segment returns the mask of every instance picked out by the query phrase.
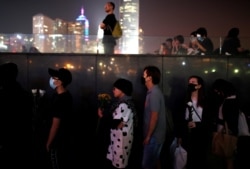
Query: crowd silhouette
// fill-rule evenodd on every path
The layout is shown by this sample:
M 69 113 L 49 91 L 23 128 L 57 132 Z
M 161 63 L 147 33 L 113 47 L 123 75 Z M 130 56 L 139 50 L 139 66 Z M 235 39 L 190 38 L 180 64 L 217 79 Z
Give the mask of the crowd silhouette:
M 163 55 L 249 55 L 249 50 L 244 48 L 241 44 L 239 36 L 240 30 L 239 28 L 235 27 L 231 28 L 223 39 L 219 47 L 218 48 L 214 48 L 214 46 L 213 42 L 208 35 L 208 30 L 204 27 L 200 27 L 196 30 L 190 33 L 189 42 L 185 42 L 185 40 L 184 35 L 180 34 L 173 37 L 168 37 L 165 42 L 163 42 L 160 46 L 160 48 L 158 54 Z M 166 45 L 169 41 L 170 39 L 172 44 L 171 50 L 167 50 Z

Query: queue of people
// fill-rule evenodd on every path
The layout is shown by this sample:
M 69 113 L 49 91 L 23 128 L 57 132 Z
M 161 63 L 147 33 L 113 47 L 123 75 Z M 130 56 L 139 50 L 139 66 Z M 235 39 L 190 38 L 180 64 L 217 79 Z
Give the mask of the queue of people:
M 185 44 L 185 39 L 183 35 L 177 35 L 172 38 L 167 38 L 166 41 L 161 44 L 159 52 L 160 55 L 246 55 L 250 53 L 250 51 L 241 46 L 241 43 L 239 37 L 238 37 L 240 32 L 239 28 L 235 27 L 234 27 L 230 29 L 220 45 L 222 46 L 218 48 L 214 48 L 214 45 L 212 41 L 208 36 L 207 28 L 203 27 L 199 27 L 197 30 L 193 31 L 190 33 L 189 42 Z M 171 47 L 169 48 L 166 47 L 166 43 L 171 39 L 172 43 Z M 166 52 L 161 52 L 164 51 Z
M 238 104 L 237 92 L 232 83 L 223 79 L 216 79 L 212 85 L 211 96 L 208 96 L 205 91 L 205 83 L 202 77 L 195 75 L 191 75 L 187 81 L 187 91 L 177 106 L 179 106 L 178 111 L 170 112 L 173 114 L 174 128 L 173 135 L 187 152 L 187 161 L 185 167 L 188 169 L 205 168 L 209 169 L 211 163 L 220 166 L 224 169 L 238 169 L 237 158 L 237 150 L 231 158 L 211 158 L 212 154 L 211 149 L 212 132 L 217 131 L 223 132 L 225 121 L 227 122 L 231 134 L 237 136 L 238 132 L 238 117 L 240 108 Z M 34 157 L 44 158 L 49 164 L 38 166 L 42 168 L 63 169 L 70 169 L 74 164 L 75 152 L 72 139 L 73 128 L 72 127 L 73 98 L 70 92 L 67 88 L 71 83 L 73 78 L 71 73 L 68 69 L 62 68 L 56 69 L 48 68 L 48 84 L 52 90 L 52 94 L 47 96 L 46 100 L 43 104 L 44 119 L 39 126 L 42 134 L 32 139 L 39 142 L 40 156 L 30 150 L 30 154 L 34 153 Z M 33 106 L 32 95 L 22 87 L 16 80 L 18 73 L 18 66 L 14 63 L 6 63 L 0 66 L 1 83 L 0 94 L 1 105 L 3 108 L 1 112 L 0 142 L 1 146 L 0 153 L 1 160 L 4 159 L 3 163 L 4 168 L 13 168 L 17 164 L 12 161 L 19 161 L 18 166 L 28 167 L 33 165 L 28 159 L 29 155 L 25 157 L 22 153 L 27 149 L 32 150 L 33 148 L 29 141 L 30 137 L 22 137 L 19 140 L 19 133 L 25 133 L 29 136 L 32 132 L 33 128 L 27 124 L 32 121 L 32 110 Z M 134 87 L 130 80 L 123 78 L 117 78 L 113 84 L 113 97 L 112 104 L 108 107 L 104 116 L 103 109 L 97 108 L 98 117 L 109 119 L 102 125 L 108 130 L 101 130 L 105 133 L 105 140 L 99 139 L 96 141 L 102 146 L 97 149 L 92 149 L 98 152 L 101 148 L 102 153 L 98 158 L 99 165 L 103 168 L 108 169 L 113 169 L 117 168 L 126 169 L 133 167 L 130 163 L 135 144 L 135 135 L 138 125 L 138 113 L 136 104 L 133 98 Z M 147 65 L 141 73 L 142 84 L 145 88 L 144 108 L 142 121 L 141 156 L 141 169 L 156 169 L 161 168 L 162 161 L 168 161 L 162 158 L 161 154 L 165 151 L 166 142 L 168 134 L 167 125 L 166 105 L 164 95 L 159 86 L 162 76 L 159 68 L 152 65 Z M 34 161 L 42 164 L 43 161 Z M 20 111 L 26 113 L 20 115 Z M 13 126 L 7 127 L 9 124 L 13 124 Z
M 238 169 L 237 156 L 237 150 L 235 150 L 235 154 L 231 157 L 217 157 L 211 150 L 213 132 L 218 131 L 223 132 L 224 128 L 225 128 L 224 123 L 226 120 L 229 124 L 229 129 L 232 134 L 237 135 L 238 126 L 237 122 L 240 108 L 237 104 L 236 93 L 231 82 L 221 79 L 216 79 L 212 85 L 211 96 L 208 96 L 205 91 L 205 83 L 202 77 L 195 75 L 193 75 L 188 78 L 187 85 L 187 92 L 178 106 L 180 107 L 177 112 L 173 112 L 174 130 L 174 136 L 178 141 L 177 145 L 181 145 L 187 152 L 187 160 L 185 166 L 186 169 L 210 168 L 214 168 L 218 167 L 222 169 Z M 161 72 L 156 66 L 147 66 L 143 69 L 142 82 L 147 87 L 147 92 L 144 104 L 144 110 L 142 126 L 143 130 L 142 139 L 142 156 L 141 169 L 155 169 L 162 168 L 162 161 L 169 161 L 166 159 L 162 159 L 161 154 L 165 151 L 163 147 L 166 147 L 167 133 L 167 123 L 166 110 L 164 96 L 158 85 L 160 82 Z M 114 127 L 110 127 L 110 144 L 109 148 L 106 148 L 106 159 L 112 164 L 106 169 L 117 168 L 129 168 L 129 156 L 131 153 L 131 145 L 124 147 L 127 143 L 122 140 L 128 137 L 127 132 L 121 139 L 114 139 L 114 137 L 118 137 L 120 134 L 114 134 L 113 131 L 120 130 L 122 131 L 129 127 L 127 120 L 120 115 L 120 110 L 127 110 L 122 108 L 110 111 L 111 118 L 119 118 Z M 124 79 L 123 86 L 115 85 L 117 82 L 114 83 L 114 91 L 117 90 L 126 98 L 126 89 L 131 89 L 131 83 L 125 83 L 127 81 Z M 123 146 L 123 150 L 118 151 L 116 147 L 110 148 L 113 146 L 118 144 L 123 144 L 118 146 L 120 148 Z M 132 109 L 129 111 L 124 111 L 124 115 L 132 111 Z M 120 160 L 124 161 L 122 165 L 117 162 Z M 120 158 L 114 157 L 118 154 L 120 154 Z M 130 137 L 131 144 L 134 136 Z M 126 123 L 124 128 L 119 128 Z M 129 122 L 133 122 L 132 118 Z M 127 153 L 122 155 L 119 153 Z M 133 132 L 129 133 L 133 135 Z M 117 152 L 113 154 L 115 150 Z

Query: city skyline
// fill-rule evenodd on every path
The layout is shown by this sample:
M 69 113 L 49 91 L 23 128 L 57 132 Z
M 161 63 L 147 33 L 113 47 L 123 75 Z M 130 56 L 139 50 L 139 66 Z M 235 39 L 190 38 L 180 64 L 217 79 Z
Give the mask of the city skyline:
M 233 0 L 213 0 L 200 2 L 199 0 L 168 0 L 160 0 L 156 1 L 148 0 L 141 0 L 139 12 L 140 20 L 139 26 L 144 30 L 144 36 L 173 36 L 179 34 L 187 36 L 194 30 L 201 26 L 207 27 L 208 32 L 208 36 L 225 36 L 231 27 L 240 27 L 240 37 L 250 37 L 250 26 L 249 19 L 250 13 L 249 11 L 250 1 L 246 0 L 238 0 L 237 2 Z M 17 33 L 32 34 L 32 16 L 41 13 L 50 17 L 53 19 L 59 18 L 68 21 L 73 21 L 79 14 L 80 7 L 84 7 L 85 15 L 89 18 L 90 30 L 90 35 L 96 35 L 99 24 L 106 15 L 104 11 L 104 4 L 108 1 L 104 0 L 93 1 L 95 0 L 46 0 L 40 1 L 32 0 L 20 1 L 16 2 L 13 0 L 3 0 L 0 7 L 1 12 L 0 19 L 1 22 L 0 33 L 7 34 Z M 113 0 L 117 6 L 115 12 L 118 18 L 119 4 L 122 0 Z

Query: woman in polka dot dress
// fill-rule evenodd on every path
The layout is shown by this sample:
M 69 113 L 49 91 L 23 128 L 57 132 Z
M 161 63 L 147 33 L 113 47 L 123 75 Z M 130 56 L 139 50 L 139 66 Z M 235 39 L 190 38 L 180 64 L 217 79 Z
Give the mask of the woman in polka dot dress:
M 125 168 L 128 164 L 128 162 L 132 146 L 133 140 L 135 117 L 136 113 L 134 104 L 131 96 L 133 89 L 132 83 L 129 81 L 125 79 L 118 79 L 114 84 L 113 93 L 114 97 L 118 99 L 112 106 L 111 109 L 113 119 L 112 122 L 110 132 L 110 144 L 108 148 L 107 157 L 112 163 L 112 167 L 117 168 Z

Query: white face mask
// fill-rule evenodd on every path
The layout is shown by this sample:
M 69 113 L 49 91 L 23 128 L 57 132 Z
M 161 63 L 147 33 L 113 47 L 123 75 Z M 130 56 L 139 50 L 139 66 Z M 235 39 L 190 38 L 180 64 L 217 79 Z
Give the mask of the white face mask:
M 56 87 L 56 85 L 54 83 L 54 79 L 51 77 L 49 81 L 49 84 L 52 89 L 55 89 Z

